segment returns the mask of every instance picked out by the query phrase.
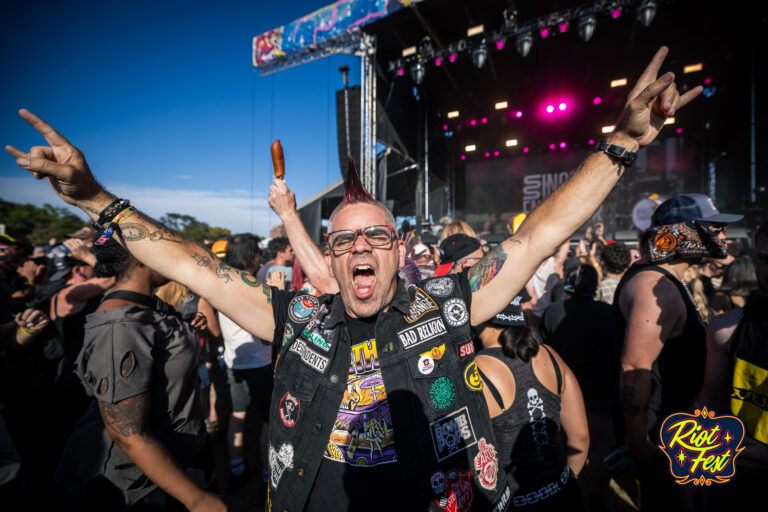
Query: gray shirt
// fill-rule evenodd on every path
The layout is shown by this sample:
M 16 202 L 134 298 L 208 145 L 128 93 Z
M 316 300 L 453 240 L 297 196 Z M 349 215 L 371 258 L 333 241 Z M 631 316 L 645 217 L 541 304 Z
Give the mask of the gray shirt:
M 78 357 L 76 373 L 90 396 L 110 404 L 144 393 L 149 393 L 150 401 L 148 424 L 151 431 L 165 446 L 182 468 L 189 464 L 203 448 L 205 433 L 198 394 L 197 358 L 199 343 L 187 324 L 174 315 L 136 306 L 129 306 L 91 313 L 87 318 L 84 346 Z M 67 444 L 55 480 L 71 492 L 101 474 L 123 491 L 127 505 L 132 504 L 157 488 L 111 439 L 105 429 L 95 401 L 77 425 Z M 127 368 L 123 375 L 120 367 Z

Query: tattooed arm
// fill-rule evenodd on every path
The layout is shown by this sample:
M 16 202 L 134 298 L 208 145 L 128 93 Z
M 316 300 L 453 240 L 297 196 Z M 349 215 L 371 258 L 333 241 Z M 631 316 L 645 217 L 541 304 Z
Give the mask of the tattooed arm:
M 183 503 L 187 509 L 197 511 L 218 510 L 223 512 L 227 508 L 218 497 L 202 490 L 184 474 L 165 447 L 145 426 L 149 410 L 149 395 L 144 393 L 112 404 L 98 400 L 98 405 L 106 430 L 110 437 L 117 445 L 142 471 L 149 479 L 169 494 Z
M 177 281 L 204 298 L 215 308 L 221 311 L 243 328 L 262 339 L 271 340 L 274 330 L 270 290 L 249 274 L 219 264 L 218 259 L 202 246 L 186 239 L 141 212 L 137 212 L 120 224 L 122 236 L 116 235 L 139 261 L 168 278 Z M 17 164 L 30 171 L 38 179 L 45 177 L 62 200 L 79 207 L 93 219 L 115 199 L 93 176 L 82 153 L 65 138 L 37 116 L 23 109 L 19 114 L 44 137 L 51 146 L 35 146 L 27 153 L 7 145 L 6 150 L 17 159 Z
M 620 391 L 620 400 L 627 430 L 627 446 L 634 457 L 640 460 L 648 460 L 658 452 L 649 440 L 647 428 L 648 407 L 652 389 L 651 367 L 659 356 L 667 340 L 678 335 L 684 327 L 686 319 L 686 309 L 678 290 L 672 282 L 661 274 L 656 272 L 642 272 L 630 279 L 621 294 L 619 306 L 626 319 L 626 330 L 624 334 L 624 344 L 621 356 Z

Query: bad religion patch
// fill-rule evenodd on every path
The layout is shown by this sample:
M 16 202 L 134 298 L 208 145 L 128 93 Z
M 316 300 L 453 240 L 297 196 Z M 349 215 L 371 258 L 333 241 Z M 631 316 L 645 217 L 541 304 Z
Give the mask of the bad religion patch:
M 438 316 L 424 321 L 398 332 L 397 336 L 403 345 L 404 349 L 408 349 L 441 336 L 447 331 L 446 327 L 442 319 Z
M 430 311 L 434 311 L 438 309 L 438 307 L 434 300 L 423 290 L 420 288 L 416 287 L 414 298 L 409 307 L 409 311 L 407 315 L 403 315 L 406 322 L 413 323 L 420 319 L 425 314 Z
M 303 362 L 322 374 L 326 369 L 329 363 L 329 359 L 311 350 L 308 346 L 302 339 L 299 338 L 290 346 L 289 350 L 299 355 Z

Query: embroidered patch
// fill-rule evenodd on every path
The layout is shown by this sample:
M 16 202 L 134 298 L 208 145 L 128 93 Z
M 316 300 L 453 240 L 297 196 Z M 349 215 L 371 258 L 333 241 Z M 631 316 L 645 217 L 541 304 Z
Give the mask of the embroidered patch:
M 426 375 L 431 374 L 435 367 L 433 358 L 429 355 L 422 355 L 418 362 L 418 369 L 421 374 Z
M 272 445 L 269 445 L 268 456 L 270 468 L 270 481 L 272 486 L 277 489 L 280 481 L 284 472 L 289 469 L 293 469 L 294 450 L 292 445 L 288 443 L 283 443 L 280 447 L 279 451 L 276 451 Z
M 466 367 L 464 373 L 464 377 L 465 383 L 469 389 L 476 391 L 482 391 L 483 384 L 475 361 L 471 361 Z
M 289 304 L 288 309 L 288 313 L 291 320 L 298 323 L 304 323 L 313 320 L 317 315 L 319 308 L 319 302 L 316 297 L 309 295 L 298 295 Z
M 291 325 L 291 324 L 286 323 L 285 326 L 282 339 L 282 344 L 286 344 L 287 343 L 292 339 L 294 335 L 294 331 Z
M 655 237 L 654 242 L 655 247 L 661 251 L 668 252 L 672 251 L 676 248 L 677 244 L 677 240 L 673 233 L 660 233 Z
M 455 386 L 449 377 L 440 377 L 433 383 L 430 389 L 430 402 L 433 407 L 439 410 L 445 409 L 453 403 L 456 393 Z
M 458 327 L 467 323 L 469 316 L 465 302 L 459 298 L 453 298 L 446 301 L 443 307 L 443 314 L 447 322 L 454 327 Z
M 478 481 L 483 488 L 489 490 L 496 490 L 498 471 L 498 461 L 495 448 L 487 442 L 485 438 L 480 438 L 478 445 L 478 453 L 474 458 L 474 465 Z
M 427 282 L 424 287 L 427 292 L 435 296 L 444 297 L 451 295 L 454 289 L 454 283 L 452 279 L 447 277 L 442 277 L 440 278 L 432 279 Z
M 305 338 L 316 346 L 327 352 L 329 351 L 329 345 L 325 339 L 321 335 L 314 331 L 310 331 L 306 329 L 302 330 L 302 334 Z
M 441 359 L 445 352 L 445 344 L 443 344 L 434 347 L 428 351 L 420 354 L 420 356 L 424 356 L 429 355 L 432 359 L 437 360 Z
M 500 497 L 494 505 L 492 512 L 504 512 L 507 508 L 511 494 L 511 490 L 508 484 Z
M 475 350 L 474 345 L 472 341 L 470 341 L 459 347 L 459 357 L 462 358 L 469 356 L 475 353 Z
M 282 422 L 285 426 L 291 428 L 295 426 L 297 422 L 300 410 L 300 400 L 290 394 L 290 392 L 286 392 L 279 404 L 279 415 Z
M 430 430 L 435 454 L 439 462 L 476 444 L 477 442 L 467 407 L 465 406 L 457 411 L 434 421 L 430 425 Z
M 413 323 L 421 318 L 425 314 L 430 311 L 438 310 L 437 304 L 423 289 L 416 287 L 414 298 L 409 307 L 409 311 L 407 315 L 403 315 L 406 322 Z
M 431 340 L 447 332 L 447 329 L 442 319 L 438 316 L 421 322 L 401 331 L 397 335 L 404 348 L 407 349 Z
M 294 341 L 294 343 L 290 346 L 289 351 L 298 354 L 302 361 L 322 374 L 326 369 L 329 363 L 329 359 L 311 350 L 303 340 L 299 338 Z
M 436 498 L 436 502 L 439 507 L 447 512 L 465 512 L 470 509 L 473 499 L 473 489 L 471 483 L 471 471 L 451 470 L 444 472 L 440 470 L 433 472 L 430 478 L 430 483 L 435 494 Z

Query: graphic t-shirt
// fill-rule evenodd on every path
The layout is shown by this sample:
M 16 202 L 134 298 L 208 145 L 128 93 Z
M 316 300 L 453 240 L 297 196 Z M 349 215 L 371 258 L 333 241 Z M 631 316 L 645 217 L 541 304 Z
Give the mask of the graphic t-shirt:
M 395 440 L 388 400 L 381 373 L 375 337 L 375 319 L 355 319 L 346 317 L 351 340 L 350 361 L 347 385 L 314 486 L 310 494 L 306 510 L 311 512 L 333 510 L 406 510 L 408 504 L 403 502 L 402 484 L 395 451 Z M 375 493 L 371 486 L 372 482 L 376 483 Z

